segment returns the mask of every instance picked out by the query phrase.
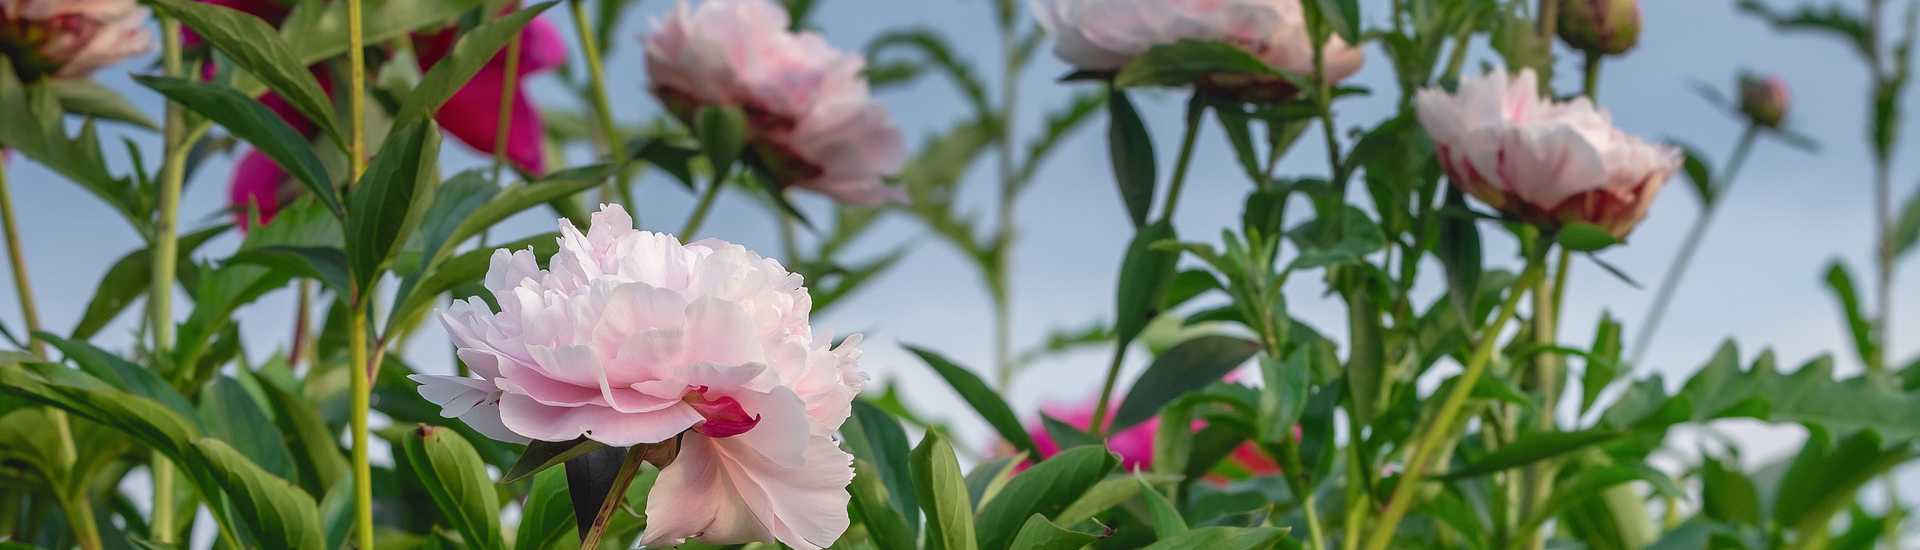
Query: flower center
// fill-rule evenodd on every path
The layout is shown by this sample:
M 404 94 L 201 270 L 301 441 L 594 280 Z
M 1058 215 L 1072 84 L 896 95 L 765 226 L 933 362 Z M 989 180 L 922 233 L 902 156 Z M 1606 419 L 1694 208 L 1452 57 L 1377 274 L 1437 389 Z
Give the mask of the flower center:
M 700 434 L 715 438 L 724 438 L 742 434 L 752 429 L 759 420 L 759 415 L 749 415 L 733 397 L 721 397 L 717 399 L 707 399 L 705 395 L 708 389 L 706 386 L 695 386 L 689 390 L 682 400 L 694 408 L 705 420 L 695 425 L 693 429 Z

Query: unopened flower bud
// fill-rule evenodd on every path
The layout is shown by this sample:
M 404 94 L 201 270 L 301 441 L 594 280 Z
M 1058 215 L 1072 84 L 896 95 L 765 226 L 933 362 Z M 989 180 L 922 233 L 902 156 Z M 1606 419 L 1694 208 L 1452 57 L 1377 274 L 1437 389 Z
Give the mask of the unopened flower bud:
M 1787 89 L 1783 81 L 1776 77 L 1743 75 L 1740 80 L 1740 112 L 1749 118 L 1754 124 L 1769 128 L 1776 128 L 1782 123 L 1790 103 Z
M 1641 12 L 1636 0 L 1562 0 L 1560 7 L 1557 27 L 1559 37 L 1570 47 L 1593 54 L 1618 55 L 1631 49 L 1636 45 L 1642 22 Z

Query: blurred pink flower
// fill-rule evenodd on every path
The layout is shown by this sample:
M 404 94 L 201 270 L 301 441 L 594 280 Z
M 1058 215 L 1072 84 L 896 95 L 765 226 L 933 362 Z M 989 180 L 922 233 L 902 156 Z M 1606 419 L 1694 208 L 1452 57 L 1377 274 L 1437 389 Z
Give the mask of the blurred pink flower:
M 1431 138 L 1453 184 L 1496 209 L 1545 228 L 1556 229 L 1569 222 L 1581 222 L 1600 227 L 1617 238 L 1624 238 L 1645 215 L 1655 195 L 1680 166 L 1682 158 L 1674 148 L 1650 143 L 1615 128 L 1606 110 L 1595 108 L 1585 96 L 1561 104 L 1541 96 L 1534 72 L 1526 68 L 1514 76 L 1498 69 L 1483 76 L 1462 78 L 1455 94 L 1438 89 L 1423 89 L 1416 97 L 1417 116 Z
M 277 27 L 291 12 L 291 6 L 279 0 L 197 0 L 197 2 L 231 8 L 263 20 Z M 188 48 L 196 47 L 203 43 L 203 39 L 198 33 L 183 25 L 181 29 L 184 46 Z M 210 64 L 204 67 L 207 72 L 205 76 L 210 77 L 212 69 Z
M 236 162 L 229 188 L 229 201 L 236 226 L 243 231 L 250 229 L 252 218 L 257 215 L 261 225 L 271 222 L 281 205 L 282 194 L 289 191 L 287 174 L 273 161 L 258 150 L 249 150 Z
M 1784 81 L 1775 76 L 1763 76 L 1743 75 L 1740 79 L 1740 97 L 1739 110 L 1757 125 L 1769 128 L 1778 128 L 1784 120 L 1790 105 L 1790 97 Z
M 440 314 L 460 357 L 480 378 L 416 375 L 422 395 L 485 434 L 506 441 L 564 441 L 584 436 L 611 446 L 652 444 L 680 438 L 679 456 L 661 472 L 648 501 L 645 546 L 672 546 L 693 537 L 709 543 L 780 542 L 795 548 L 814 549 L 829 545 L 847 529 L 851 457 L 832 440 L 867 377 L 857 369 L 857 335 L 830 349 L 830 336 L 815 337 L 808 322 L 811 301 L 798 275 L 739 246 L 711 239 L 684 245 L 669 235 L 637 231 L 623 207 L 610 204 L 597 213 L 585 235 L 562 219 L 559 251 L 543 271 L 530 250 L 496 252 L 484 283 L 502 307 L 496 314 L 479 297 L 455 303 Z
M 1241 48 L 1277 70 L 1309 77 L 1314 74 L 1313 49 L 1300 0 L 1032 0 L 1037 19 L 1055 40 L 1054 54 L 1079 70 L 1095 72 L 1114 72 L 1154 47 L 1189 40 L 1227 43 Z M 1203 91 L 1235 99 L 1270 101 L 1290 97 L 1299 91 L 1293 83 L 1281 78 L 1240 75 L 1212 75 L 1196 83 Z M 1365 59 L 1362 51 L 1334 35 L 1324 44 L 1325 74 L 1331 81 L 1341 81 L 1356 72 Z
M 42 76 L 58 78 L 88 78 L 97 70 L 150 51 L 153 46 L 153 39 L 147 27 L 148 12 L 134 0 L 0 0 L 0 45 L 0 55 L 9 55 L 16 71 L 23 79 L 32 80 Z
M 1147 470 L 1152 466 L 1156 434 L 1160 423 L 1158 415 L 1107 437 L 1107 448 L 1120 457 L 1122 469 L 1126 471 Z M 1278 474 L 1279 466 L 1253 443 L 1238 446 L 1228 458 L 1231 463 L 1251 476 Z M 1093 411 L 1097 406 L 1097 397 L 1084 402 L 1065 406 L 1042 406 L 1042 413 L 1083 431 L 1091 428 Z M 1062 450 L 1045 427 L 1044 420 L 1029 425 L 1028 429 L 1042 458 L 1050 457 Z M 1196 431 L 1206 427 L 1205 421 L 1192 421 L 1191 429 Z M 1116 396 L 1113 401 L 1117 404 L 1124 399 Z M 1296 425 L 1295 438 L 1300 434 Z M 1111 425 L 1111 416 L 1105 423 Z
M 651 91 L 683 122 L 690 121 L 701 106 L 737 106 L 748 114 L 749 147 L 782 187 L 797 187 L 818 192 L 845 203 L 871 207 L 907 199 L 902 189 L 884 184 L 881 178 L 903 168 L 906 156 L 902 138 L 889 113 L 871 97 L 863 73 L 865 62 L 860 55 L 833 49 L 818 32 L 790 32 L 787 10 L 769 0 L 709 0 L 695 9 L 682 2 L 674 13 L 654 21 L 654 32 L 644 38 Z
M 567 56 L 567 47 L 557 29 L 542 16 L 532 20 L 521 32 L 522 43 L 517 68 L 516 90 L 513 94 L 509 132 L 505 150 L 506 158 L 521 170 L 534 175 L 543 175 L 546 169 L 542 141 L 544 124 L 523 82 L 528 74 L 556 68 L 564 64 Z M 440 107 L 434 118 L 442 127 L 466 144 L 489 154 L 498 148 L 499 111 L 507 78 L 506 53 L 503 49 Z M 450 52 L 457 38 L 457 28 L 450 27 L 441 31 L 415 34 L 413 40 L 422 70 L 432 67 Z

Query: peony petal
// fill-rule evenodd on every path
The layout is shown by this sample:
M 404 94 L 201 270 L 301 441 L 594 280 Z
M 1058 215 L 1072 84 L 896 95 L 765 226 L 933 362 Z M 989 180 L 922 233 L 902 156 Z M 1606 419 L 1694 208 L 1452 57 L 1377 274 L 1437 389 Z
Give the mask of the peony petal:
M 505 71 L 502 67 L 487 66 L 452 95 L 438 110 L 435 118 L 446 131 L 471 147 L 490 154 L 498 147 L 499 114 L 505 80 Z M 542 140 L 543 122 L 523 86 L 516 86 L 511 109 L 505 155 L 516 168 L 537 176 L 546 174 Z
M 661 473 L 649 495 L 647 511 L 649 522 L 641 542 L 648 547 L 677 545 L 692 537 L 714 544 L 778 541 L 799 550 L 815 550 L 832 544 L 848 527 L 847 505 L 850 498 L 845 486 L 852 480 L 851 456 L 839 449 L 830 436 L 814 434 L 805 449 L 803 466 L 793 467 L 777 465 L 738 438 L 714 439 L 692 434 L 682 439 L 681 455 Z
M 556 407 L 539 403 L 526 396 L 508 392 L 500 398 L 500 408 L 503 424 L 512 431 L 530 438 L 546 441 L 567 441 L 583 435 L 610 446 L 623 447 L 660 442 L 671 438 L 690 428 L 703 418 L 691 408 L 682 404 L 646 413 L 624 413 L 602 406 Z

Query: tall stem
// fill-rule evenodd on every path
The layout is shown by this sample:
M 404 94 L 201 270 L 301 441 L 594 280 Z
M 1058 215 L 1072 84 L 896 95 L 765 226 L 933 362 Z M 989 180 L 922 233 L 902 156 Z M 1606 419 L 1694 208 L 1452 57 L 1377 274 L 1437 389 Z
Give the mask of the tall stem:
M 1556 345 L 1560 300 L 1571 253 L 1563 248 L 1559 253 L 1556 268 L 1551 279 L 1543 276 L 1533 292 L 1532 334 L 1536 343 L 1546 347 Z M 1563 388 L 1564 358 L 1556 352 L 1542 352 L 1536 355 L 1532 380 L 1542 397 L 1538 428 L 1543 432 L 1557 431 L 1556 412 L 1560 395 Z M 1554 477 L 1559 468 L 1556 461 L 1548 459 L 1536 462 L 1527 469 L 1530 491 L 1528 495 L 1528 513 L 1533 513 L 1545 506 L 1552 493 Z M 1545 531 L 1535 529 L 1526 547 L 1537 550 L 1545 547 Z
M 21 305 L 22 317 L 28 331 L 28 345 L 31 352 L 38 360 L 48 359 L 44 342 L 38 335 L 41 327 L 25 261 L 21 235 L 12 201 L 12 195 L 4 164 L 0 164 L 0 226 L 3 226 L 8 256 L 17 297 Z M 82 492 L 75 502 L 65 502 L 77 540 L 83 548 L 99 549 L 100 540 L 93 520 L 90 505 Z M 78 456 L 67 413 L 62 409 L 50 408 L 49 416 L 59 439 L 59 461 L 70 470 Z
M 1726 167 L 1722 170 L 1720 180 L 1713 185 L 1712 200 L 1703 204 L 1701 213 L 1695 220 L 1680 248 L 1674 261 L 1669 267 L 1654 298 L 1647 317 L 1634 340 L 1635 348 L 1628 365 L 1638 365 L 1649 351 L 1661 321 L 1679 284 L 1700 246 L 1718 208 L 1736 181 L 1735 177 L 1743 166 L 1759 134 L 1760 128 L 1750 124 L 1735 146 Z
M 1013 259 L 1013 245 L 1016 238 L 1015 221 L 1015 205 L 1020 183 L 1016 155 L 1014 122 L 1017 116 L 1020 67 L 1019 38 L 1015 29 L 1017 18 L 1010 13 L 1000 13 L 997 18 L 997 26 L 1004 57 L 999 109 L 996 125 L 996 165 L 999 178 L 998 206 L 996 210 L 995 260 L 989 274 L 994 310 L 994 354 L 997 387 L 1004 391 L 1011 387 L 1015 366 L 1012 355 L 1011 266 Z
M 600 546 L 614 512 L 624 500 L 627 490 L 634 478 L 640 465 L 648 455 L 652 445 L 643 445 L 630 448 L 627 452 L 619 470 L 605 499 L 599 508 L 588 532 L 582 535 L 581 550 L 597 550 Z
M 1454 379 L 1451 389 L 1433 418 L 1419 428 L 1420 435 L 1404 466 L 1405 470 L 1391 495 L 1378 524 L 1373 526 L 1363 548 L 1370 550 L 1385 550 L 1392 540 L 1400 520 L 1410 508 L 1416 492 L 1424 480 L 1425 468 L 1433 459 L 1435 452 L 1452 438 L 1451 430 L 1479 379 L 1485 372 L 1498 346 L 1500 332 L 1514 316 L 1519 302 L 1535 286 L 1542 275 L 1544 254 L 1532 254 L 1525 269 L 1508 297 L 1504 300 L 1494 321 L 1484 330 L 1461 375 Z
M 620 138 L 620 132 L 615 122 L 607 91 L 602 52 L 590 23 L 585 0 L 570 0 L 569 4 L 575 24 L 577 37 L 581 44 L 589 76 L 594 110 L 598 120 L 601 144 L 612 161 L 620 168 L 615 172 L 623 175 L 618 177 L 615 186 L 623 202 L 628 204 L 629 208 L 635 206 L 630 187 L 625 178 L 628 151 Z
M 695 232 L 699 230 L 708 214 L 713 207 L 720 192 L 725 183 L 724 179 L 716 178 L 704 192 L 681 232 L 677 236 L 683 240 L 691 239 Z
M 354 288 L 351 304 L 349 333 L 350 347 L 350 428 L 352 444 L 351 462 L 353 470 L 355 505 L 355 533 L 359 548 L 373 549 L 374 524 L 372 510 L 372 490 L 368 443 L 368 420 L 371 384 L 371 370 L 363 367 L 368 364 L 368 288 Z M 349 165 L 350 181 L 357 180 L 366 167 L 367 153 L 365 138 L 365 93 L 366 79 L 362 0 L 346 0 L 348 14 L 348 48 L 350 68 L 348 91 L 350 110 Z
M 169 365 L 173 344 L 172 293 L 177 274 L 177 221 L 179 204 L 185 177 L 185 165 L 191 148 L 184 107 L 175 101 L 166 103 L 163 133 L 165 156 L 159 183 L 156 218 L 152 231 L 150 256 L 152 267 L 151 286 L 148 293 L 148 319 L 152 342 L 152 365 L 164 376 L 172 377 L 184 371 L 183 365 Z M 173 543 L 174 506 L 174 466 L 158 451 L 152 453 L 153 507 L 149 536 L 156 542 Z M 186 74 L 182 54 L 181 23 L 168 17 L 160 17 L 163 42 L 163 68 L 169 77 L 180 77 Z

